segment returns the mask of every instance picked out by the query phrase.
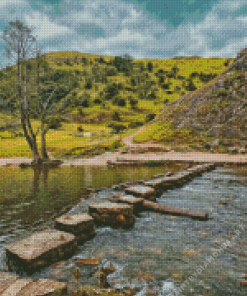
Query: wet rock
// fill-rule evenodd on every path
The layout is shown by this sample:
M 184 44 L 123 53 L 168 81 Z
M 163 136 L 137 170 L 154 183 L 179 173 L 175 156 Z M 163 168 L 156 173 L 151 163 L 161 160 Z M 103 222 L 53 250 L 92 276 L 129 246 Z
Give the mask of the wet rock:
M 144 198 L 146 198 L 146 199 L 152 196 L 155 196 L 156 194 L 156 192 L 154 188 L 147 186 L 139 185 L 135 185 L 137 186 L 132 186 L 125 189 L 125 192 L 128 194 L 132 194 L 132 195 Z
M 124 287 L 122 292 L 123 292 L 124 295 L 129 296 L 133 296 L 139 291 L 137 289 L 133 289 L 129 287 Z
M 89 265 L 98 265 L 100 264 L 100 260 L 96 258 L 91 258 L 93 259 L 78 259 L 77 258 L 76 263 L 78 266 Z
M 156 296 L 160 293 L 158 291 L 155 287 L 151 286 L 148 286 L 146 295 L 149 296 Z
M 66 269 L 66 265 L 67 265 L 66 261 L 62 261 L 58 262 L 54 264 L 50 267 L 51 269 L 51 276 L 55 277 L 59 279 L 62 279 L 66 277 L 68 273 L 68 271 Z
M 133 207 L 129 205 L 116 203 L 104 202 L 106 203 L 103 203 L 93 204 L 89 206 L 89 215 L 91 215 L 97 223 L 112 226 L 118 228 L 123 228 L 130 227 L 134 224 L 135 220 L 135 217 L 133 213 Z
M 39 281 L 35 282 L 33 282 L 22 290 L 18 296 L 38 296 L 59 295 L 67 295 L 67 285 L 66 283 L 60 282 L 50 279 L 40 279 Z
M 158 204 L 150 201 L 144 200 L 143 203 L 143 207 L 148 210 L 154 211 L 159 213 L 176 215 L 181 216 L 187 216 L 193 218 L 193 219 L 206 220 L 208 219 L 207 213 L 203 211 L 198 211 L 183 209 L 179 208 L 175 208 L 168 206 Z
M 90 215 L 86 214 L 77 214 L 73 215 L 65 214 L 55 220 L 55 228 L 56 228 L 63 231 L 69 232 L 74 234 L 79 242 L 84 241 L 90 239 L 95 236 L 94 222 L 93 218 Z
M 0 272 L 0 290 L 1 296 L 40 296 L 55 295 L 53 294 L 55 291 L 59 291 L 59 295 L 64 295 L 67 291 L 67 287 L 66 283 L 58 282 L 54 280 L 46 279 L 41 279 L 38 281 L 34 281 L 30 278 L 25 278 L 19 279 L 18 277 L 8 273 Z
M 110 289 L 105 289 L 107 288 L 103 289 L 105 288 L 99 289 L 98 288 L 93 290 L 93 295 L 98 295 L 105 294 L 109 295 L 116 294 L 120 294 L 116 291 L 118 290 Z
M 171 271 L 171 278 L 178 281 L 183 281 L 184 279 L 184 272 L 181 268 L 180 270 L 175 270 Z
M 52 229 L 49 229 L 44 231 L 38 232 L 26 238 L 16 242 L 8 244 L 6 247 L 6 252 L 8 257 L 18 265 L 20 265 L 24 268 L 29 270 L 34 269 L 38 269 L 46 265 L 60 260 L 68 255 L 71 255 L 77 248 L 76 239 L 74 235 L 70 233 L 65 232 Z
M 22 289 L 23 289 L 28 285 L 33 282 L 31 278 L 25 278 L 21 279 L 18 279 L 10 285 L 7 289 L 2 292 L 1 296 L 18 296 Z
M 4 272 L 0 272 L 0 293 L 7 289 L 8 287 L 9 286 L 18 279 L 18 277 L 12 274 Z
M 114 194 L 112 195 L 116 200 L 117 202 L 121 203 L 125 203 L 129 204 L 133 206 L 133 209 L 134 213 L 140 212 L 142 210 L 143 202 L 144 199 L 142 198 L 136 198 L 131 195 L 118 194 Z

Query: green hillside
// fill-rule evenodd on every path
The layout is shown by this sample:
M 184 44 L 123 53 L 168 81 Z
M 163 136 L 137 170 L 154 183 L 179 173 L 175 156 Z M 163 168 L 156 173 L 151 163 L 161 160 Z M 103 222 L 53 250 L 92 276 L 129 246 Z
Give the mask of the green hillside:
M 113 149 L 120 145 L 116 140 L 116 134 L 129 133 L 133 130 L 145 124 L 163 111 L 162 107 L 175 101 L 189 92 L 202 88 L 212 80 L 217 78 L 232 63 L 232 59 L 187 57 L 168 60 L 132 60 L 129 56 L 121 57 L 104 56 L 74 52 L 52 52 L 44 55 L 45 69 L 41 74 L 41 80 L 40 87 L 46 95 L 56 88 L 55 99 L 59 101 L 67 101 L 67 109 L 59 113 L 46 124 L 54 125 L 47 135 L 47 141 L 48 151 L 56 155 L 84 155 L 90 153 L 100 153 L 108 149 Z M 0 132 L 1 142 L 0 157 L 19 156 L 29 155 L 27 146 L 18 126 L 18 109 L 17 90 L 15 85 L 16 79 L 16 67 L 8 67 L 0 72 L 0 106 L 2 114 L 0 118 Z M 78 137 L 78 133 L 83 129 L 85 133 L 90 130 L 94 134 L 92 138 Z M 35 105 L 36 90 L 31 85 L 29 91 Z M 32 74 L 34 60 L 30 60 L 28 69 Z M 3 119 L 9 120 L 13 123 L 13 127 Z M 35 123 L 35 112 L 32 117 Z
M 182 151 L 186 147 L 188 151 L 192 148 L 203 151 L 209 149 L 209 143 L 215 142 L 216 139 L 219 144 L 219 152 L 226 152 L 228 148 L 234 146 L 240 148 L 245 146 L 247 136 L 246 131 L 246 93 L 247 81 L 246 77 L 247 63 L 247 50 L 246 48 L 240 52 L 235 60 L 231 63 L 226 71 L 205 86 L 195 91 L 180 97 L 179 99 L 164 106 L 153 124 L 147 127 L 133 139 L 136 142 L 155 142 L 167 144 L 171 144 L 176 151 Z

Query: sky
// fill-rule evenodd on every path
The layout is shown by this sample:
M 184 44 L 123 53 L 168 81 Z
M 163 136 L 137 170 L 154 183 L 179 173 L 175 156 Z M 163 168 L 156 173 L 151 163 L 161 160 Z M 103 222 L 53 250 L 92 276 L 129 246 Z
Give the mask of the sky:
M 25 25 L 35 27 L 34 33 L 37 37 L 38 42 L 42 52 L 65 51 L 75 51 L 114 56 L 127 54 L 136 59 L 168 59 L 177 56 L 190 56 L 195 55 L 207 58 L 211 56 L 229 58 L 236 57 L 237 53 L 247 46 L 247 0 L 107 0 L 0 0 L 0 28 L 1 32 L 8 27 L 9 21 L 21 20 Z M 1 66 L 8 64 L 4 48 L 4 44 L 1 37 L 0 42 Z

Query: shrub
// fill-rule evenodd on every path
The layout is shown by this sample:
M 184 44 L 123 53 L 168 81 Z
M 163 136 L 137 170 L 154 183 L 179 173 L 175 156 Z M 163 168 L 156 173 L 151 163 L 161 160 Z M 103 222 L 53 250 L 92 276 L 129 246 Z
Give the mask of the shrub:
M 117 69 L 115 67 L 111 66 L 107 66 L 106 68 L 105 66 L 105 74 L 108 76 L 116 76 L 118 73 Z
M 147 67 L 148 71 L 151 72 L 153 71 L 153 63 L 152 62 L 148 62 Z
M 166 76 L 162 75 L 160 76 L 159 77 L 159 83 L 161 84 L 165 82 L 165 77 Z
M 111 99 L 117 95 L 119 91 L 118 90 L 118 85 L 116 83 L 112 83 L 114 84 L 111 84 L 106 87 L 105 96 L 106 99 Z
M 136 121 L 131 122 L 128 126 L 128 128 L 134 128 L 139 127 L 144 125 L 144 122 L 138 120 Z
M 168 83 L 164 83 L 161 85 L 163 89 L 169 89 L 170 88 L 170 84 Z
M 115 111 L 112 116 L 112 119 L 115 121 L 120 121 L 121 119 L 120 120 L 120 116 L 119 112 Z
M 85 86 L 86 89 L 92 89 L 93 83 L 91 79 L 89 80 L 87 80 Z
M 62 125 L 62 121 L 64 120 L 60 117 L 54 117 L 49 119 L 48 119 L 44 122 L 48 125 L 49 129 L 57 129 L 61 127 Z
M 64 63 L 69 66 L 72 66 L 74 64 L 72 62 L 68 57 Z
M 100 105 L 102 102 L 102 100 L 98 98 L 97 98 L 94 100 L 94 104 Z
M 189 83 L 186 85 L 186 90 L 191 91 L 193 91 L 197 89 L 197 88 L 193 81 L 191 79 L 187 82 Z
M 132 72 L 133 68 L 133 63 L 131 59 L 118 56 L 116 56 L 112 62 L 112 63 L 119 72 L 122 72 L 128 75 Z
M 156 117 L 156 114 L 152 113 L 150 113 L 146 115 L 145 121 L 148 122 L 152 120 Z
M 136 109 L 136 108 L 138 104 L 138 100 L 133 98 L 134 97 L 129 96 L 128 98 L 130 106 L 131 106 L 131 109 Z
M 126 99 L 122 98 L 117 96 L 117 98 L 116 96 L 113 100 L 113 104 L 118 106 L 122 107 L 126 106 Z
M 124 124 L 120 123 L 116 122 L 118 123 L 113 122 L 108 125 L 108 126 L 112 128 L 115 133 L 119 133 L 123 131 L 125 128 L 126 130 L 126 126 Z

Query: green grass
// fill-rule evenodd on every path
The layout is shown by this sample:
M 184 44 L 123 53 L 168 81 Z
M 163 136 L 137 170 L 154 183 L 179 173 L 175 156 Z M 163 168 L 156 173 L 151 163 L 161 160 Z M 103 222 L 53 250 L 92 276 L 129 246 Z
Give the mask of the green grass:
M 134 137 L 134 142 L 138 143 L 147 142 L 151 142 L 169 144 L 183 144 L 187 143 L 190 144 L 195 143 L 202 140 L 192 131 L 185 129 L 176 129 L 171 126 L 172 125 L 159 123 L 155 123 L 153 124 L 145 127 L 144 130 Z

